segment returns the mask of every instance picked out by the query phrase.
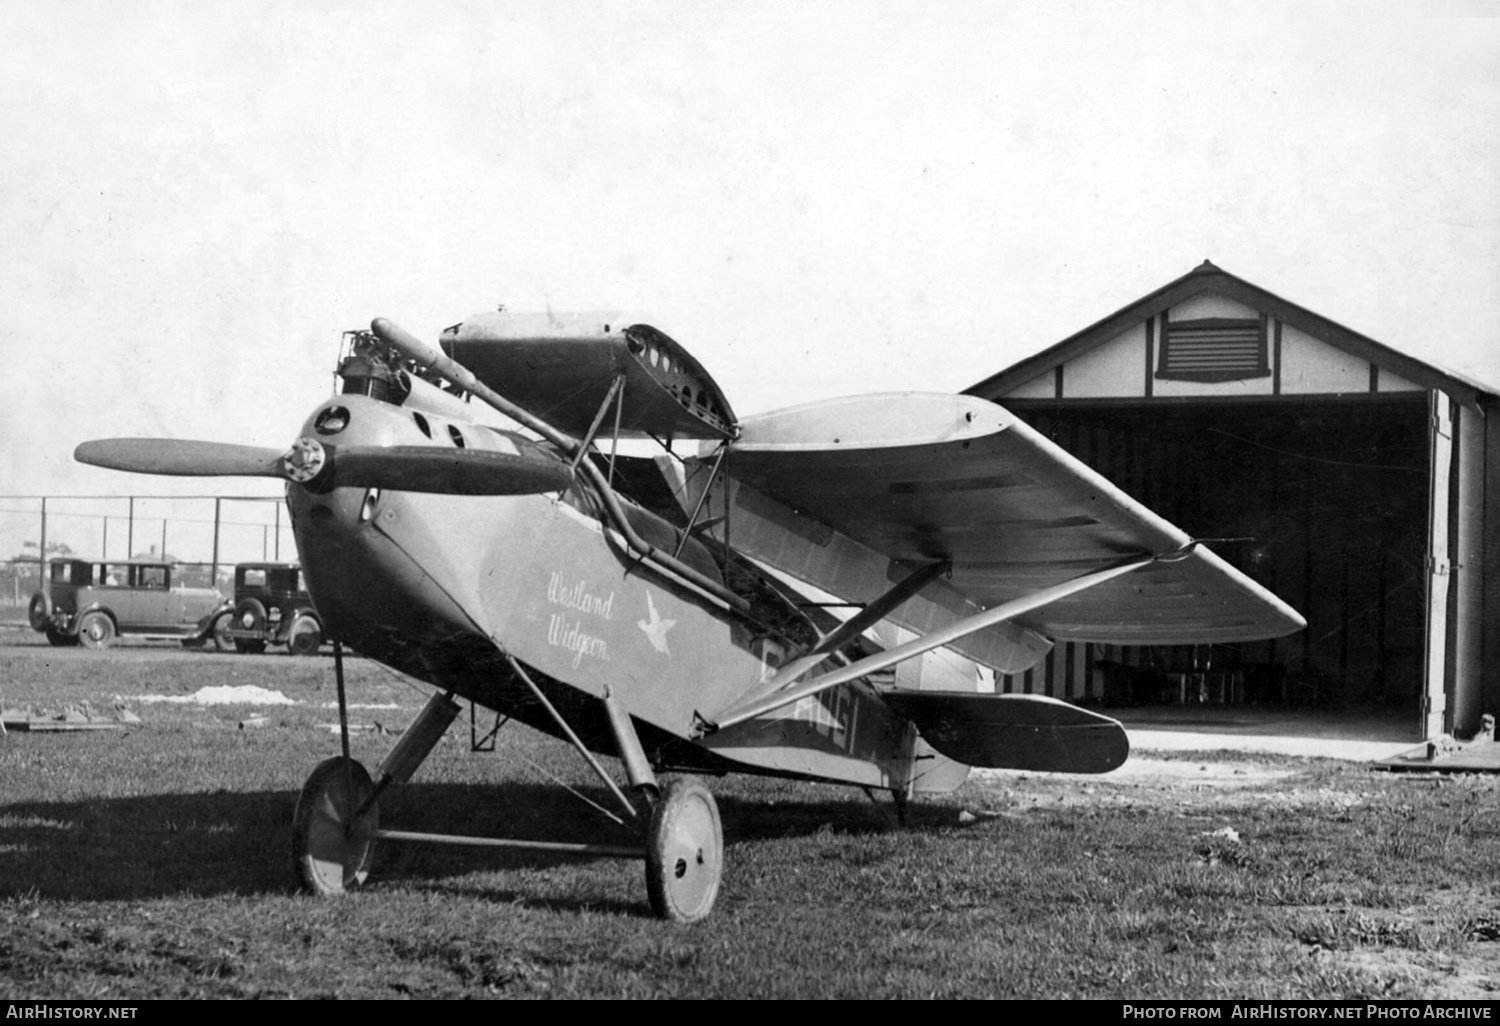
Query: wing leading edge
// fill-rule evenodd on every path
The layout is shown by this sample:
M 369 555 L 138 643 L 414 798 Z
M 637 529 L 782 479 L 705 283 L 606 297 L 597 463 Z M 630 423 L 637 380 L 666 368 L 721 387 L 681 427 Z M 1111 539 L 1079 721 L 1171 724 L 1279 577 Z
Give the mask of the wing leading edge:
M 1050 639 L 1136 645 L 1250 641 L 1282 636 L 1306 626 L 1291 607 L 998 405 L 970 396 L 900 393 L 833 400 L 781 410 L 742 421 L 741 437 L 730 447 L 731 503 L 747 512 L 751 531 L 734 527 L 734 544 L 751 555 L 836 594 L 848 569 L 825 565 L 811 549 L 845 539 L 888 564 L 888 577 L 900 566 L 946 561 L 953 569 L 944 585 L 981 609 L 1010 602 L 1143 553 L 1162 557 L 1134 572 L 1017 616 L 1013 624 Z M 785 535 L 756 536 L 767 503 L 814 526 L 812 541 L 789 547 Z

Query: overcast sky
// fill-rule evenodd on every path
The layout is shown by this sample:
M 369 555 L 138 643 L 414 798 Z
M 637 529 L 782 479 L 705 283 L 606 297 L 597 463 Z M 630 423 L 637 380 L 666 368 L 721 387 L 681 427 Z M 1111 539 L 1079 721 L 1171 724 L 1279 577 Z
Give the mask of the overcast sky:
M 1199 2 L 561 2 L 163 3 L 6 0 L 0 8 L 0 347 L 0 493 L 120 494 L 147 489 L 144 480 L 73 464 L 73 446 L 90 436 L 163 435 L 286 446 L 309 408 L 329 392 L 340 333 L 382 314 L 427 337 L 482 308 L 642 311 L 708 366 L 740 414 L 827 396 L 882 390 L 958 390 L 1054 343 L 1190 270 L 1203 259 L 1390 346 L 1500 388 L 1500 37 L 1494 4 Z M 152 479 L 148 490 L 203 492 L 205 483 Z

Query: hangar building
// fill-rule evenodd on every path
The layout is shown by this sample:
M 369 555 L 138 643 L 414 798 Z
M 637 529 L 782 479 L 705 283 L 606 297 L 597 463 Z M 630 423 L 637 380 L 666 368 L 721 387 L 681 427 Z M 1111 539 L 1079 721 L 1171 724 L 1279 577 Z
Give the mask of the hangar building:
M 1500 713 L 1500 404 L 1494 389 L 1410 357 L 1204 262 L 1196 269 L 1044 351 L 980 382 L 966 391 L 1002 404 L 1289 602 L 1308 619 L 1305 633 L 1249 645 L 1162 649 L 1059 643 L 1041 666 L 998 682 L 1001 689 L 1118 702 L 1203 701 L 1398 707 L 1427 738 L 1447 731 L 1464 737 L 1479 729 L 1481 715 Z

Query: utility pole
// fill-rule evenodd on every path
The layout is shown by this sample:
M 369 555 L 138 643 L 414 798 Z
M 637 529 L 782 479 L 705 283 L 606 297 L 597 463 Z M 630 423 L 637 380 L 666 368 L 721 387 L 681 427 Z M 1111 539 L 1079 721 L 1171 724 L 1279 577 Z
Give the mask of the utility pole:
M 47 532 L 47 498 L 43 495 L 41 502 L 40 541 L 38 555 L 39 590 L 50 595 L 50 587 L 46 570 Z

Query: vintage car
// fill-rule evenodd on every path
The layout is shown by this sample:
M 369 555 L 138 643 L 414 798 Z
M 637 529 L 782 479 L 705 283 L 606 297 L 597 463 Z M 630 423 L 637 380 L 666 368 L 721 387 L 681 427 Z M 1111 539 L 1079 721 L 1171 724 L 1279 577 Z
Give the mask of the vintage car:
M 232 605 L 216 588 L 187 586 L 188 568 L 172 563 L 139 559 L 104 561 L 57 559 L 49 562 L 47 588 L 33 595 L 29 607 L 29 624 L 56 646 L 82 645 L 91 648 L 106 648 L 119 636 L 127 635 L 151 639 L 175 639 L 190 647 L 211 640 L 223 650 L 231 644 L 222 632 L 228 626 Z
M 235 567 L 233 615 L 224 633 L 241 653 L 261 653 L 270 645 L 285 645 L 292 654 L 311 655 L 317 652 L 323 640 L 323 625 L 302 582 L 300 566 L 288 563 L 242 563 Z

